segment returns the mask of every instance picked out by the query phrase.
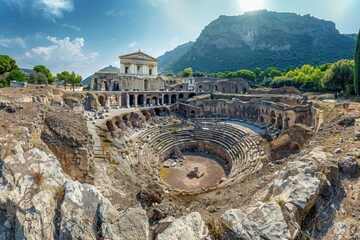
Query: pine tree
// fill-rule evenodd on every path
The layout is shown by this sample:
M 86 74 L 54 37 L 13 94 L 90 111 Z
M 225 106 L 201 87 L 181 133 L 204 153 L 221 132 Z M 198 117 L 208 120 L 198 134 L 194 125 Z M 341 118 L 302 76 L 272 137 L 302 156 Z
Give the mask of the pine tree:
M 359 90 L 360 84 L 360 29 L 357 37 L 357 41 L 355 53 L 354 66 L 354 89 L 356 94 L 359 95 L 360 95 L 360 88 Z

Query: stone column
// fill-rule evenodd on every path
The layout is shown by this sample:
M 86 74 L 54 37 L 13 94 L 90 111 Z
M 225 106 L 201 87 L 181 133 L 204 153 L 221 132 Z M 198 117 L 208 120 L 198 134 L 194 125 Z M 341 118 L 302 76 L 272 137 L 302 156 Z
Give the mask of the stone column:
M 135 107 L 138 107 L 138 94 L 134 94 L 134 103 Z
M 161 94 L 162 104 L 162 105 L 166 105 L 164 103 L 164 94 Z
M 129 72 L 127 73 L 132 74 L 136 74 L 136 68 L 135 70 L 136 66 L 133 64 L 131 64 L 129 70 Z
M 110 109 L 110 97 L 106 97 L 105 107 L 109 107 Z
M 147 102 L 147 94 L 144 94 L 144 102 L 143 106 L 146 106 Z
M 156 104 L 158 107 L 159 103 L 159 98 L 156 98 Z
M 130 106 L 130 98 L 128 93 L 126 93 L 126 107 L 129 108 Z
M 121 107 L 122 105 L 122 94 L 119 94 L 118 97 L 118 106 Z

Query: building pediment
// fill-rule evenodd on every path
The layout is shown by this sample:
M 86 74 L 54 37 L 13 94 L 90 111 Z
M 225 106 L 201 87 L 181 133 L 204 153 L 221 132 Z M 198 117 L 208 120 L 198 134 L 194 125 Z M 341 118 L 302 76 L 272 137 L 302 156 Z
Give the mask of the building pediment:
M 118 57 L 122 60 L 127 60 L 125 59 L 131 60 L 146 61 L 159 62 L 159 60 L 151 56 L 140 51 L 139 51 L 137 52 L 136 52 L 120 56 Z

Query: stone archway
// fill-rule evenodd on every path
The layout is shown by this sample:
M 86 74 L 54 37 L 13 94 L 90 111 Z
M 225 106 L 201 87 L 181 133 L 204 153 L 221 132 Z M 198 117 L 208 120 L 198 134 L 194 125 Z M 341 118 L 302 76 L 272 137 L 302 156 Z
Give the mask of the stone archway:
M 164 96 L 164 104 L 169 104 L 169 96 L 170 95 L 166 94 Z
M 171 104 L 174 104 L 176 101 L 176 95 L 174 94 L 172 95 L 171 96 Z
M 154 111 L 156 116 L 160 116 L 161 113 L 161 109 L 157 108 L 155 108 Z
M 144 97 L 145 96 L 141 94 L 137 96 L 137 104 L 140 105 L 145 105 Z
M 151 104 L 154 106 L 157 105 L 158 99 L 157 97 L 153 97 L 151 100 Z
M 180 93 L 178 97 L 179 99 L 183 99 L 184 98 L 184 94 L 182 93 Z
M 106 97 L 102 95 L 100 95 L 99 97 L 98 95 L 98 100 L 101 106 L 105 107 L 106 103 Z
M 135 104 L 135 99 L 134 95 L 129 95 L 129 102 L 130 106 L 134 106 Z

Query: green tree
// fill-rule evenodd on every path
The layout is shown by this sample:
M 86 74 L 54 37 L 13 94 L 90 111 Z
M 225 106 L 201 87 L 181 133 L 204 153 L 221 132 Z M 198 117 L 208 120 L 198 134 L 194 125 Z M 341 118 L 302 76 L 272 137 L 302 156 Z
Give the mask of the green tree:
M 193 72 L 192 68 L 188 67 L 189 68 L 185 68 L 183 73 L 183 77 L 187 77 L 191 76 Z
M 7 84 L 10 84 L 10 81 L 24 82 L 28 81 L 27 80 L 26 76 L 24 72 L 20 70 L 12 70 L 8 76 L 6 78 Z
M 62 72 L 57 74 L 57 77 L 58 79 L 63 81 L 63 84 L 66 92 L 66 87 L 67 83 L 70 83 L 70 79 L 71 77 L 69 72 L 68 71 L 64 71 Z
M 332 64 L 330 68 L 326 70 L 324 77 L 321 80 L 322 87 L 332 91 L 346 90 L 346 85 L 354 83 L 353 82 L 354 76 L 354 61 L 350 60 L 343 59 L 336 62 Z
M 82 80 L 82 77 L 80 75 L 76 74 L 73 71 L 70 75 L 70 79 L 69 80 L 72 85 L 73 89 L 74 92 L 74 87 L 76 84 L 80 84 Z
M 360 29 L 357 38 L 357 42 L 355 51 L 354 66 L 354 81 L 353 81 L 355 93 L 358 95 L 360 94 Z
M 253 72 L 249 70 L 242 69 L 242 70 L 237 71 L 236 73 L 236 77 L 242 78 L 251 82 L 253 82 L 255 80 L 256 76 L 257 75 Z
M 64 81 L 65 91 L 66 89 L 66 83 L 70 83 L 72 86 L 74 92 L 74 86 L 77 84 L 81 83 L 82 79 L 82 77 L 74 72 L 69 73 L 68 71 L 64 71 L 62 72 L 57 74 L 57 78 Z
M 29 79 L 28 81 L 29 83 L 38 84 L 48 84 L 48 80 L 46 76 L 46 75 L 41 72 L 32 71 L 29 75 Z
M 16 65 L 16 61 L 8 56 L 6 55 L 0 55 L 0 74 L 2 74 L 6 72 L 11 72 L 13 70 L 18 70 L 18 66 Z
M 52 75 L 49 69 L 48 70 L 45 66 L 41 65 L 38 65 L 34 67 L 33 70 L 34 71 L 42 73 L 46 76 L 47 80 L 47 83 L 51 84 L 52 83 L 55 81 L 55 77 L 53 76 Z

